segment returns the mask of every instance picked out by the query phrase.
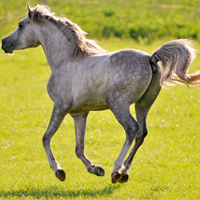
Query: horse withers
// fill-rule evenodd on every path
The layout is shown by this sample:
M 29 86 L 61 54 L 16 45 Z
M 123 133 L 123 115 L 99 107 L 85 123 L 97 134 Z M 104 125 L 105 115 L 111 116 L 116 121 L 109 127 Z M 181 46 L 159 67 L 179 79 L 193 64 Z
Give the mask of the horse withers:
M 192 46 L 189 40 L 183 39 L 171 41 L 165 44 L 158 49 L 151 55 L 138 50 L 129 49 L 108 53 L 93 41 L 86 38 L 86 33 L 77 25 L 73 23 L 68 19 L 61 17 L 56 17 L 47 6 L 36 5 L 33 9 L 27 4 L 28 12 L 27 16 L 23 20 L 19 22 L 18 28 L 8 36 L 2 39 L 2 49 L 7 53 L 11 53 L 15 50 L 35 47 L 42 45 L 51 69 L 51 75 L 48 82 L 47 88 L 50 98 L 54 101 L 54 106 L 49 125 L 43 137 L 43 145 L 45 149 L 50 166 L 59 180 L 64 181 L 66 176 L 64 171 L 54 157 L 50 145 L 51 139 L 59 127 L 68 112 L 73 118 L 75 124 L 76 144 L 75 153 L 81 159 L 89 172 L 99 176 L 104 176 L 104 169 L 91 163 L 84 154 L 84 142 L 86 126 L 86 122 L 89 111 L 96 111 L 110 109 L 113 113 L 118 121 L 123 127 L 126 133 L 126 139 L 121 151 L 114 163 L 114 168 L 111 175 L 112 183 L 123 183 L 128 181 L 129 176 L 128 172 L 137 149 L 141 146 L 147 133 L 146 117 L 149 111 L 160 91 L 163 84 L 168 83 L 176 84 L 180 82 L 189 85 L 195 85 L 200 83 L 200 71 L 190 75 L 186 73 L 195 56 L 195 50 Z M 130 105 L 135 103 L 136 119 L 133 118 L 130 112 Z M 124 159 L 133 142 L 135 138 L 135 144 L 126 160 Z M 159 60 L 162 64 L 162 71 L 158 64 Z

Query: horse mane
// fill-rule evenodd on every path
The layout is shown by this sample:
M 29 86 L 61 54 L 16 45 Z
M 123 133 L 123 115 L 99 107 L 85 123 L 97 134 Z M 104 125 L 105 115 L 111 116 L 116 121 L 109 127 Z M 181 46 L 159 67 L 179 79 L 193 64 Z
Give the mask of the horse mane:
M 95 41 L 87 39 L 86 36 L 87 33 L 82 30 L 77 24 L 73 23 L 68 19 L 64 17 L 58 17 L 54 16 L 54 13 L 51 13 L 50 8 L 47 6 L 37 5 L 31 10 L 31 14 L 28 13 L 30 18 L 35 22 L 38 23 L 44 23 L 46 19 L 47 20 L 53 23 L 62 33 L 71 44 L 70 58 L 71 57 L 72 58 L 80 56 L 85 56 L 96 55 L 104 53 L 106 53 L 107 52 L 103 49 L 98 45 L 97 45 Z

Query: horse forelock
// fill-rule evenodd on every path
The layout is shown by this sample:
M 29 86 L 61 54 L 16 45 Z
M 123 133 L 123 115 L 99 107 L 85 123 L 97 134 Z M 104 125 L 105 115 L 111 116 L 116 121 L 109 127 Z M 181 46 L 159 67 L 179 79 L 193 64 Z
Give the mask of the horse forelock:
M 44 5 L 45 6 L 37 5 L 36 4 L 35 8 L 31 9 L 31 18 L 34 22 L 39 23 L 45 22 L 43 21 L 45 20 L 52 17 L 55 14 L 50 12 L 50 8 L 48 6 Z
M 36 5 L 36 6 L 32 11 L 32 20 L 36 22 L 37 23 L 44 23 L 45 21 L 46 20 L 52 22 L 62 33 L 71 44 L 70 51 L 70 56 L 71 58 L 79 56 L 91 55 L 95 55 L 107 52 L 99 46 L 94 41 L 86 39 L 86 32 L 83 31 L 77 24 L 73 23 L 68 19 L 64 17 L 56 17 L 53 12 L 52 14 L 48 6 L 46 6 Z

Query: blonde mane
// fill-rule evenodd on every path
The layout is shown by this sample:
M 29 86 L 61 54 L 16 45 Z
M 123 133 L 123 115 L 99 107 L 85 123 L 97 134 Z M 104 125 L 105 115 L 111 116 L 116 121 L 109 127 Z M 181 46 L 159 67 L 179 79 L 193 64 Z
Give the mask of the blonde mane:
M 73 23 L 68 19 L 64 17 L 55 17 L 53 12 L 52 14 L 48 6 L 46 6 L 36 5 L 31 11 L 31 19 L 37 23 L 44 23 L 46 19 L 47 20 L 53 23 L 62 33 L 71 44 L 71 49 L 70 56 L 71 58 L 79 56 L 85 56 L 96 55 L 106 53 L 106 51 L 99 46 L 92 40 L 87 39 L 86 36 L 86 32 L 83 31 L 77 24 Z

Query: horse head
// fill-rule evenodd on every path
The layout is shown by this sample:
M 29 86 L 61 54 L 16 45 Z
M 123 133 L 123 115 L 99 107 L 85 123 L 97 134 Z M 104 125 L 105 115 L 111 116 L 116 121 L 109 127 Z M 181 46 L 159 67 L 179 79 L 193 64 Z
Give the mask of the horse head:
M 35 9 L 31 8 L 30 7 L 27 3 L 28 12 L 27 16 L 22 20 L 18 23 L 18 28 L 12 33 L 6 37 L 2 39 L 2 48 L 5 52 L 6 53 L 13 53 L 14 50 L 25 49 L 25 48 L 36 47 L 40 45 L 40 43 L 38 40 L 35 28 L 32 23 L 32 14 L 34 10 Z

